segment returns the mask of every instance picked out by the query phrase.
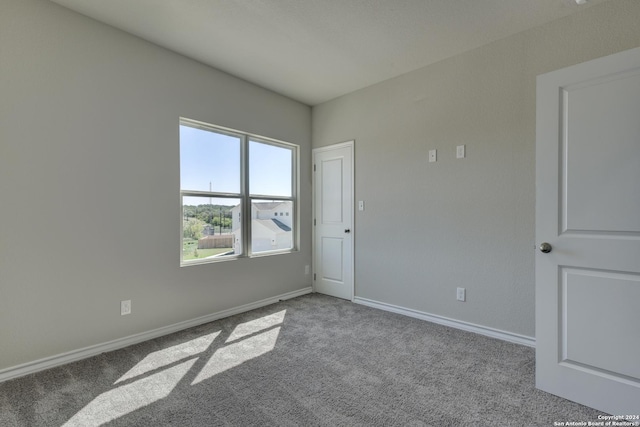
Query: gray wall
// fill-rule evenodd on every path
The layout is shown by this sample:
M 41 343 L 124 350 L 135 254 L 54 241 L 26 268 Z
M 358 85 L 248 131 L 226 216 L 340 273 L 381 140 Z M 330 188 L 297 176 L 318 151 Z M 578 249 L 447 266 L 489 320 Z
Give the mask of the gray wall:
M 640 46 L 640 0 L 614 0 L 582 10 L 575 15 L 517 35 L 314 107 L 312 112 L 314 148 L 355 138 L 356 199 L 366 201 L 366 211 L 356 213 L 356 296 L 528 336 L 534 337 L 535 82 L 539 74 L 630 48 Z M 459 286 L 467 287 L 467 303 L 456 302 L 454 289 Z M 455 159 L 455 146 L 466 144 L 467 158 L 460 160 Z M 438 149 L 438 162 L 428 163 L 428 149 Z
M 222 73 L 67 10 L 46 0 L 1 0 L 0 13 L 0 369 L 165 326 L 310 286 L 310 276 L 304 275 L 304 265 L 311 263 L 310 108 Z M 178 119 L 182 116 L 300 144 L 301 150 L 301 249 L 299 253 L 179 268 L 180 228 Z M 132 299 L 133 314 L 121 317 L 118 310 L 122 299 Z

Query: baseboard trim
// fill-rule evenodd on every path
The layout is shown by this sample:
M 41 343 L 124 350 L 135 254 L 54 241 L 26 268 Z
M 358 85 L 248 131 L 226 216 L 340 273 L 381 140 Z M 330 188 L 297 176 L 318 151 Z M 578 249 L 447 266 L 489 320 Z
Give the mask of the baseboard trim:
M 355 297 L 353 301 L 355 303 L 419 319 L 486 336 L 526 346 L 535 348 L 536 344 L 535 338 L 475 324 L 415 310 L 364 298 L 360 297 Z
M 311 293 L 313 288 L 308 287 L 303 289 L 286 293 L 276 296 L 196 318 L 156 329 L 79 349 L 0 370 L 0 383 L 9 380 L 80 360 L 149 340 L 231 316 L 276 303 L 280 301 L 297 297 Z

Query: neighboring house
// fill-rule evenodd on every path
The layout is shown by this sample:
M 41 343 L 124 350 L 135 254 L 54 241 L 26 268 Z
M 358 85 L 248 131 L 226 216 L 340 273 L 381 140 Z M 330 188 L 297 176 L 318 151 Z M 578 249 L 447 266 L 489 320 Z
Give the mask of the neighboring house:
M 252 235 L 252 253 L 275 250 L 288 249 L 293 248 L 293 235 L 292 230 L 293 218 L 292 203 L 284 200 L 283 202 L 253 202 L 251 211 L 252 213 L 251 223 Z M 240 207 L 236 206 L 231 210 L 232 214 L 232 232 L 234 236 L 234 249 L 236 253 L 241 253 L 242 240 L 240 231 L 242 222 L 241 220 Z

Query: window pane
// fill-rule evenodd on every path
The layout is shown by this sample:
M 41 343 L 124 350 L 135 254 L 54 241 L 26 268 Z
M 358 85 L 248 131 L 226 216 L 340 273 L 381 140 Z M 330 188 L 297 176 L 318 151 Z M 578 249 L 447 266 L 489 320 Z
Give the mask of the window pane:
M 182 210 L 183 214 L 182 225 L 183 232 L 182 245 L 183 252 L 182 259 L 185 262 L 217 257 L 233 256 L 242 254 L 242 248 L 241 203 L 240 199 L 199 197 L 183 197 L 183 203 Z
M 240 171 L 241 141 L 240 137 L 226 135 L 208 130 L 204 130 L 180 124 L 180 162 L 181 190 L 210 191 L 228 193 L 240 193 Z
M 251 234 L 252 252 L 256 253 L 279 250 L 289 250 L 293 248 L 293 201 L 287 201 L 261 200 L 253 199 L 251 209 Z
M 249 177 L 250 193 L 256 195 L 260 195 L 283 196 L 288 197 L 292 196 L 293 156 L 292 157 L 293 149 L 267 144 L 255 141 L 250 141 L 249 148 Z

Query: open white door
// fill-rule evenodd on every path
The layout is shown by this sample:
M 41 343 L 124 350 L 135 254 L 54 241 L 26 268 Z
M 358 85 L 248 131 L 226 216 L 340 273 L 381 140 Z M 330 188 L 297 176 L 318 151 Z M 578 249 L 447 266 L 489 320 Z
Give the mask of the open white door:
M 536 255 L 536 386 L 543 390 L 614 415 L 640 414 L 640 47 L 539 76 L 537 83 L 536 204 L 536 243 L 541 246 Z
M 314 291 L 345 299 L 352 300 L 354 295 L 353 270 L 353 141 L 313 150 L 314 174 L 314 248 Z

